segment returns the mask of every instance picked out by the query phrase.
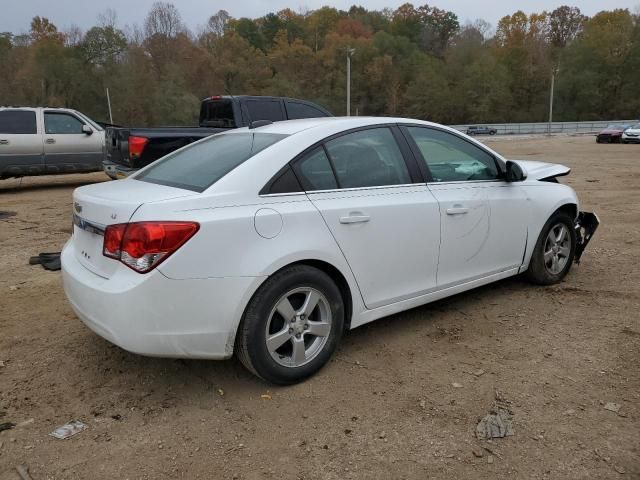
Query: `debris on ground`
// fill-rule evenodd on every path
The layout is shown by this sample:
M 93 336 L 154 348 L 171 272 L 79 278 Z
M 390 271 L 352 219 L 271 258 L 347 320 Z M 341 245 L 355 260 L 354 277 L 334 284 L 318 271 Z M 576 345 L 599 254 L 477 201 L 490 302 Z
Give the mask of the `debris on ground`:
M 217 392 L 221 397 L 225 394 L 223 389 L 218 387 Z
M 12 211 L 0 211 L 0 220 L 3 219 L 9 218 L 16 215 L 16 212 Z
M 462 384 L 455 382 L 453 382 L 452 385 L 453 388 L 462 388 L 463 386 Z
M 615 413 L 618 413 L 621 408 L 621 405 L 613 402 L 609 402 L 605 404 L 603 408 L 606 410 L 611 411 Z
M 29 467 L 23 464 L 16 466 L 16 470 L 18 474 L 22 480 L 33 480 L 29 473 Z
M 261 397 L 261 399 L 266 400 L 271 400 L 272 398 L 273 397 L 269 394 L 262 394 Z
M 484 455 L 481 449 L 473 448 L 472 451 L 473 455 L 478 458 L 482 458 Z
M 487 463 L 489 464 L 493 464 L 494 460 L 493 456 L 489 455 L 487 458 Z
M 621 474 L 625 474 L 626 472 L 624 468 L 620 466 L 616 465 L 614 465 L 613 468 L 617 473 Z
M 17 424 L 18 429 L 19 428 L 27 426 L 33 423 L 34 423 L 35 419 L 34 418 L 30 418 L 26 420 Z
M 476 436 L 480 439 L 484 439 L 501 438 L 514 435 L 512 424 L 513 413 L 510 408 L 510 403 L 500 392 L 495 391 L 495 400 L 488 414 L 481 419 L 476 427 Z
M 473 375 L 477 377 L 481 376 L 486 373 L 483 369 L 480 369 L 474 372 L 473 371 Z
M 58 439 L 65 439 L 77 434 L 83 431 L 88 428 L 87 425 L 82 422 L 77 420 L 73 420 L 66 424 L 57 428 L 52 432 L 49 435 L 54 437 Z
M 5 362 L 2 360 L 0 360 L 0 368 L 6 367 L 5 366 Z
M 11 429 L 15 427 L 17 425 L 14 423 L 10 422 L 6 422 L 4 423 L 0 423 L 0 432 L 2 431 Z
M 45 252 L 38 255 L 30 257 L 29 262 L 30 265 L 35 265 L 40 264 L 46 270 L 56 271 L 61 269 L 61 259 L 60 261 L 61 252 Z

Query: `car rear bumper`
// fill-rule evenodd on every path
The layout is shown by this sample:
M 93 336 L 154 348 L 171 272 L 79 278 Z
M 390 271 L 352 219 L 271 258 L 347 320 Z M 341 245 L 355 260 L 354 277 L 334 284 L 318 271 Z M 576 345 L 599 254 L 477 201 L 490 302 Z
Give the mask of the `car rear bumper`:
M 235 277 L 177 280 L 169 279 L 157 270 L 144 275 L 136 275 L 136 281 L 121 281 L 117 273 L 109 279 L 98 276 L 86 268 L 76 259 L 72 240 L 66 244 L 61 256 L 64 290 L 75 313 L 89 328 L 102 337 L 126 350 L 143 355 L 180 358 L 226 359 L 232 355 L 236 330 L 245 304 L 261 282 L 261 278 L 249 277 Z

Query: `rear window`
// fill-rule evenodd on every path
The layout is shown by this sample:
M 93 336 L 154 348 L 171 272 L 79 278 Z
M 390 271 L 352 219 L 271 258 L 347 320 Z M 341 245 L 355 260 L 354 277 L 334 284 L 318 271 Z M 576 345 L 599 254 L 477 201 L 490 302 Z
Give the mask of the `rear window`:
M 198 192 L 202 192 L 239 165 L 261 151 L 287 136 L 279 134 L 245 132 L 215 135 L 161 158 L 144 171 L 134 177 L 137 180 L 180 188 Z
M 36 117 L 35 112 L 31 111 L 15 110 L 5 110 L 0 112 L 0 134 L 36 134 Z
M 206 101 L 201 104 L 200 125 L 209 127 L 236 128 L 236 124 L 233 109 L 232 101 L 223 99 L 224 100 Z
M 246 104 L 251 121 L 265 120 L 276 121 L 280 121 L 285 119 L 284 117 L 280 100 L 273 100 L 261 99 L 259 100 L 247 100 Z

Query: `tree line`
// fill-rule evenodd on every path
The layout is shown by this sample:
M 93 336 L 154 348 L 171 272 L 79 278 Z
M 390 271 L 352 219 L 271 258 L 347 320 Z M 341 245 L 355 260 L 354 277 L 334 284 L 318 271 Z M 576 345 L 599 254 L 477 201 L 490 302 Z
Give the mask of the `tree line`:
M 224 94 L 280 95 L 307 99 L 323 105 L 337 115 L 345 114 L 347 50 L 352 48 L 351 114 L 408 116 L 447 124 L 546 121 L 552 72 L 556 79 L 554 119 L 561 121 L 640 118 L 640 14 L 621 9 L 600 12 L 588 18 L 576 7 L 562 6 L 552 11 L 528 14 L 521 11 L 502 17 L 494 29 L 482 19 L 462 26 L 454 13 L 428 5 L 405 4 L 396 9 L 371 10 L 355 5 L 347 11 L 326 7 L 304 13 L 286 9 L 257 18 L 234 18 L 221 9 L 196 32 L 188 30 L 174 4 L 158 2 L 152 6 L 142 25 L 119 27 L 115 12 L 110 9 L 98 16 L 96 25 L 84 32 L 76 26 L 62 32 L 46 18 L 33 17 L 29 34 L 0 33 L 0 105 L 44 105 L 76 108 L 98 120 L 108 121 L 105 88 L 110 90 L 114 123 L 125 125 L 195 125 L 202 97 Z

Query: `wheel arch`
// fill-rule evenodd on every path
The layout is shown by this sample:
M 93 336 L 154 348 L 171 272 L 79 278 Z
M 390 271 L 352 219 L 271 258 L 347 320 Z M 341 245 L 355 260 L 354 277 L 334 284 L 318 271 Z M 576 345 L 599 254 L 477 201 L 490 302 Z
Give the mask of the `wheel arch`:
M 557 213 L 561 212 L 565 212 L 571 216 L 574 220 L 577 218 L 578 214 L 578 205 L 574 203 L 566 203 L 558 207 L 554 212 L 553 211 L 549 217 L 549 218 Z
M 522 266 L 519 268 L 521 273 L 527 270 L 536 244 L 547 221 L 554 215 L 559 212 L 566 212 L 571 218 L 575 220 L 578 214 L 578 208 L 577 199 L 567 198 L 565 197 L 548 210 L 546 215 L 541 215 L 536 223 L 530 228 Z
M 248 306 L 253 298 L 267 279 L 284 269 L 296 265 L 306 265 L 314 267 L 326 273 L 337 285 L 343 299 L 345 310 L 345 318 L 344 325 L 346 330 L 350 329 L 353 314 L 354 302 L 352 289 L 346 277 L 337 267 L 326 261 L 317 259 L 310 258 L 290 262 L 273 271 L 257 285 L 251 294 L 243 304 L 239 321 L 237 323 L 234 330 L 230 333 L 227 345 L 230 356 L 234 349 L 237 338 L 238 330 L 244 318 Z
M 353 313 L 353 294 L 346 278 L 340 270 L 330 263 L 323 260 L 313 259 L 305 259 L 290 263 L 273 272 L 272 275 L 284 269 L 294 265 L 306 265 L 311 266 L 320 270 L 327 274 L 339 288 L 344 303 L 345 311 L 345 327 L 349 330 Z

